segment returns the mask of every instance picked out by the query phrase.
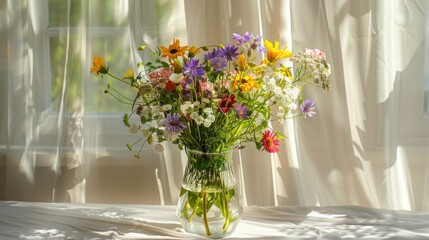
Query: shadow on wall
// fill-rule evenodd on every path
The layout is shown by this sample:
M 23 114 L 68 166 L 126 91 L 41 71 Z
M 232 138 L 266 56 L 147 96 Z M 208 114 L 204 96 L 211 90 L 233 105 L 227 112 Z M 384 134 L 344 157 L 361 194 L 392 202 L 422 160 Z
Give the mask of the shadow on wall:
M 116 157 L 103 157 L 96 159 L 90 163 L 86 180 L 86 202 L 91 203 L 112 203 L 147 204 L 160 204 L 160 199 L 159 192 L 157 187 L 154 161 L 147 161 L 144 159 L 137 159 L 130 157 L 123 159 L 119 159 Z
M 118 159 L 118 157 L 101 157 L 89 162 L 86 166 L 70 164 L 70 160 L 63 160 L 60 173 L 56 174 L 48 161 L 41 161 L 41 159 L 47 159 L 45 155 L 37 157 L 34 172 L 34 180 L 32 183 L 21 170 L 10 161 L 6 165 L 6 159 L 5 155 L 0 155 L 0 200 L 42 202 L 76 202 L 99 203 L 144 204 L 160 204 L 160 197 L 155 174 L 156 169 L 155 160 L 138 160 L 131 157 L 124 159 Z

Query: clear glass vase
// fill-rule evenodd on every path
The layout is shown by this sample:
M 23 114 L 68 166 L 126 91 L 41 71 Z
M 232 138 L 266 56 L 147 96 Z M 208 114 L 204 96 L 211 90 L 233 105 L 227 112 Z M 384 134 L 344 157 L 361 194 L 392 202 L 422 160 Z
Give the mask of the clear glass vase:
M 230 235 L 235 229 L 242 215 L 242 207 L 236 189 L 236 180 L 234 174 L 232 156 L 232 151 L 228 151 L 220 153 L 205 153 L 187 149 L 186 152 L 188 160 L 184 175 L 176 214 L 180 218 L 183 228 L 188 232 L 211 238 L 221 238 Z

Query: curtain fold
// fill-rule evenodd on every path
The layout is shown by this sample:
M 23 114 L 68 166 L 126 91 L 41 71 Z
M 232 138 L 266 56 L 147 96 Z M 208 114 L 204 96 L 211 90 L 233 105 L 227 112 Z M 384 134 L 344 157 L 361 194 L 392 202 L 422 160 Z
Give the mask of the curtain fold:
M 359 205 L 380 208 L 429 210 L 429 124 L 423 90 L 427 84 L 429 33 L 429 4 L 423 0 L 349 1 L 345 0 L 301 1 L 252 0 L 110 1 L 85 0 L 67 1 L 56 9 L 57 14 L 48 14 L 54 1 L 21 0 L 17 1 L 1 0 L 0 66 L 1 78 L 0 85 L 1 115 L 0 158 L 5 157 L 7 170 L 5 195 L 8 200 L 176 204 L 186 158 L 175 146 L 167 143 L 161 156 L 147 146 L 142 149 L 143 160 L 132 159 L 133 153 L 126 150 L 125 144 L 136 140 L 121 125 L 121 112 L 128 112 L 127 107 L 115 105 L 115 100 L 102 94 L 108 82 L 93 77 L 89 72 L 93 55 L 105 56 L 107 64 L 123 72 L 150 56 L 136 50 L 141 45 L 168 45 L 174 36 L 187 45 L 209 45 L 232 42 L 232 33 L 252 32 L 272 41 L 276 40 L 294 52 L 301 52 L 308 48 L 318 48 L 326 52 L 332 70 L 333 90 L 327 94 L 310 86 L 305 91 L 305 96 L 316 100 L 317 112 L 315 118 L 287 120 L 282 124 L 273 122 L 271 127 L 286 133 L 287 137 L 281 144 L 279 153 L 272 155 L 255 150 L 252 144 L 234 154 L 244 205 Z

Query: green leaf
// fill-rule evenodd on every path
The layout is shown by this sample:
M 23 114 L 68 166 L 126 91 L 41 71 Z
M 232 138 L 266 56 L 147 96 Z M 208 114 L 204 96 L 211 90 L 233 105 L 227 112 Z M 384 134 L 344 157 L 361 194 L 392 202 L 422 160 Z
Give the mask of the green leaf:
M 278 140 L 281 140 L 286 138 L 287 137 L 282 134 L 283 133 L 277 132 L 275 132 L 276 137 L 277 135 Z
M 130 127 L 129 118 L 129 116 L 126 112 L 123 117 L 123 122 L 125 126 Z
M 257 143 L 255 140 L 255 143 L 257 150 L 261 150 L 262 148 L 262 144 L 258 141 Z
M 161 63 L 164 68 L 168 68 L 171 66 L 166 62 L 162 61 Z

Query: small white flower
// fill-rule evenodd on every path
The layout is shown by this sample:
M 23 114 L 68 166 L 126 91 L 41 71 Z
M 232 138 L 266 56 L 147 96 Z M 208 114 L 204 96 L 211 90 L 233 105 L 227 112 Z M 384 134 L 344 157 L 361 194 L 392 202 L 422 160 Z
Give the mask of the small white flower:
M 200 102 L 199 101 L 195 101 L 193 104 L 194 107 L 195 105 L 195 107 L 200 105 Z
M 147 138 L 148 136 L 149 138 L 150 132 L 148 129 L 142 129 L 144 130 L 141 130 L 143 137 Z
M 208 119 L 212 122 L 214 122 L 216 118 L 215 117 L 215 116 L 211 114 L 212 115 L 208 115 L 206 119 Z
M 173 141 L 177 140 L 180 134 L 181 133 L 178 133 L 170 131 L 166 131 L 165 134 L 168 141 L 173 142 Z
M 169 80 L 175 83 L 179 83 L 183 78 L 183 74 L 181 73 L 178 74 L 174 73 L 169 77 Z
M 329 76 L 331 73 L 331 68 L 329 63 L 327 63 L 327 68 L 324 69 L 323 74 L 326 74 L 324 75 Z
M 213 114 L 213 110 L 211 108 L 207 107 L 208 108 L 204 108 L 203 111 L 204 113 L 209 115 Z
M 163 111 L 168 111 L 172 109 L 172 105 L 170 104 L 165 104 L 167 105 L 163 105 L 162 108 Z
M 183 102 L 185 103 L 181 105 L 180 108 L 181 112 L 185 114 L 191 111 L 192 111 L 193 105 L 189 102 Z
M 201 116 L 196 112 L 192 112 L 190 115 L 191 119 L 195 119 L 194 120 L 198 118 L 199 117 Z
M 139 132 L 139 127 L 138 125 L 133 123 L 133 124 L 130 125 L 129 132 L 133 134 L 135 134 Z
M 160 108 L 157 106 L 152 106 L 151 109 L 153 117 L 154 116 L 158 116 L 160 113 Z
M 206 98 L 202 98 L 202 102 L 205 103 L 210 103 L 210 99 Z
M 296 102 L 293 102 L 289 104 L 288 108 L 291 110 L 296 110 L 298 106 Z
M 194 119 L 197 125 L 199 125 L 203 124 L 204 120 L 205 119 L 201 116 L 199 116 Z
M 209 121 L 211 120 L 207 118 L 203 120 L 205 121 L 203 123 L 205 127 L 209 127 L 211 125 L 212 121 Z
M 162 144 L 158 143 L 157 143 L 153 145 L 153 150 L 158 153 L 162 153 L 164 150 L 164 148 Z

